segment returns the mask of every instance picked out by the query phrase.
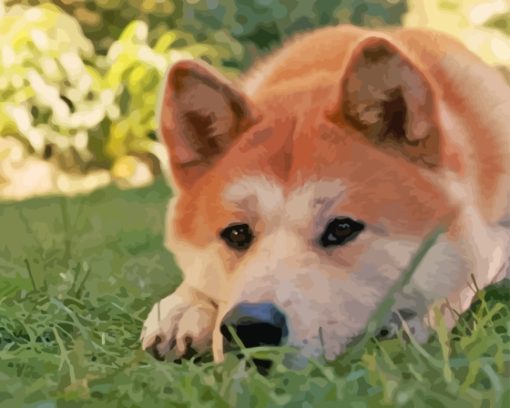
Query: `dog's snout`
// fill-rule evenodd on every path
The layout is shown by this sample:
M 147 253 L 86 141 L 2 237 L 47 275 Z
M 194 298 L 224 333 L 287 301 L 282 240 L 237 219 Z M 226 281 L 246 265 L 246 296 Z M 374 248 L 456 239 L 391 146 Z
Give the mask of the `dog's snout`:
M 276 306 L 271 303 L 240 303 L 230 310 L 223 319 L 220 329 L 222 334 L 231 345 L 235 345 L 235 341 L 229 329 L 230 326 L 237 335 L 245 347 L 254 347 L 266 345 L 275 346 L 281 345 L 284 339 L 288 334 L 287 324 L 285 316 Z

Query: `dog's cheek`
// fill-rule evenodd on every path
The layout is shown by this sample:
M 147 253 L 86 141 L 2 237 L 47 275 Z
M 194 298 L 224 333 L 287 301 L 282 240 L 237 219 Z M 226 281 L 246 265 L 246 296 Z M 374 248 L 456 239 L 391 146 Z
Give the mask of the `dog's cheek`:
M 372 288 L 349 277 L 346 272 L 333 276 L 339 269 L 332 266 L 326 267 L 322 271 L 312 270 L 295 271 L 295 279 L 290 283 L 281 284 L 278 288 L 276 294 L 277 303 L 282 306 L 287 316 L 289 329 L 289 345 L 297 347 L 307 356 L 316 356 L 320 355 L 335 356 L 342 351 L 351 337 L 359 333 L 364 327 L 373 308 L 371 301 L 373 297 Z
M 183 273 L 184 281 L 192 287 L 209 297 L 217 303 L 221 302 L 225 295 L 226 279 L 225 265 L 224 260 L 220 257 L 220 252 L 216 243 L 203 248 L 199 248 L 185 242 L 176 239 L 169 241 L 167 236 L 167 244 L 174 256 L 177 264 Z
M 457 288 L 462 286 L 470 272 L 470 266 L 458 247 L 445 239 L 441 239 L 434 247 L 430 249 L 422 262 L 418 267 L 412 278 L 410 287 L 416 290 L 420 293 L 427 299 L 433 300 L 445 297 Z

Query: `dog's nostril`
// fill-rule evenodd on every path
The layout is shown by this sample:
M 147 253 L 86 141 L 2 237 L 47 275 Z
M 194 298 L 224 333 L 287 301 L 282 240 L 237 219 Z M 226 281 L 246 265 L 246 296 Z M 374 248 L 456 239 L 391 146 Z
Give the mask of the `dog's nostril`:
M 270 324 L 262 323 L 254 323 L 248 324 L 231 325 L 244 346 L 248 348 L 266 345 L 276 346 L 280 345 L 283 337 L 283 332 L 282 328 L 274 326 Z M 222 326 L 222 333 L 229 342 L 235 344 L 235 340 L 232 339 L 232 335 L 228 330 L 227 326 Z
M 220 330 L 227 341 L 232 345 L 237 344 L 228 327 L 233 330 L 244 346 L 248 348 L 266 345 L 275 346 L 281 345 L 288 332 L 285 317 L 282 312 L 271 303 L 242 303 L 235 306 L 224 318 L 221 325 Z

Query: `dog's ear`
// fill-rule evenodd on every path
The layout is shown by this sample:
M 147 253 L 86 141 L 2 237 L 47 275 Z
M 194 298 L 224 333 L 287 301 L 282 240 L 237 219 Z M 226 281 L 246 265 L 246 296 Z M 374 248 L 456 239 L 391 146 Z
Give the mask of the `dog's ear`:
M 167 75 L 160 106 L 159 117 L 161 136 L 167 148 L 171 164 L 174 181 L 181 186 L 193 183 L 217 158 L 221 156 L 235 139 L 255 122 L 256 113 L 247 98 L 227 81 L 205 64 L 197 61 L 181 61 L 172 66 Z
M 373 143 L 398 152 L 412 161 L 431 167 L 437 166 L 439 159 L 439 134 L 435 119 L 434 92 L 431 85 L 419 68 L 388 39 L 380 37 L 369 37 L 364 39 L 354 48 L 343 75 L 339 100 L 333 111 L 331 118 L 346 121 L 360 131 Z

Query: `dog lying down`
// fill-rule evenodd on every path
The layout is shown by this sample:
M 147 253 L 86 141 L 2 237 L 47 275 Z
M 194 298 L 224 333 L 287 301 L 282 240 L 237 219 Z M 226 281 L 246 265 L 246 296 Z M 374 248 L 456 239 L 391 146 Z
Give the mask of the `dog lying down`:
M 434 322 L 432 309 L 440 308 L 449 329 L 455 324 L 456 314 L 467 310 L 475 294 L 473 281 L 480 289 L 505 277 L 510 251 L 510 127 L 510 90 L 500 74 L 488 67 L 456 41 L 443 34 L 419 29 L 402 29 L 387 32 L 371 31 L 349 26 L 323 28 L 298 37 L 255 67 L 235 86 L 205 64 L 190 60 L 174 64 L 166 77 L 159 112 L 160 135 L 168 150 L 174 196 L 169 205 L 166 226 L 166 244 L 185 274 L 183 283 L 171 294 L 157 303 L 146 319 L 141 337 L 143 348 L 168 361 L 212 348 L 215 361 L 222 361 L 225 351 L 232 347 L 234 331 L 245 346 L 288 345 L 297 348 L 303 356 L 332 359 L 342 353 L 348 343 L 362 332 L 392 286 L 400 279 L 426 235 L 440 224 L 444 230 L 408 282 L 394 297 L 393 313 L 410 322 L 418 341 L 425 341 Z M 383 329 L 381 335 L 391 335 L 391 330 Z

